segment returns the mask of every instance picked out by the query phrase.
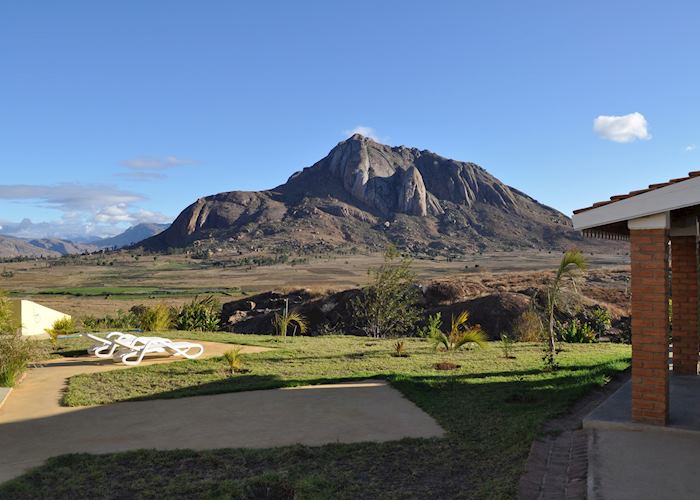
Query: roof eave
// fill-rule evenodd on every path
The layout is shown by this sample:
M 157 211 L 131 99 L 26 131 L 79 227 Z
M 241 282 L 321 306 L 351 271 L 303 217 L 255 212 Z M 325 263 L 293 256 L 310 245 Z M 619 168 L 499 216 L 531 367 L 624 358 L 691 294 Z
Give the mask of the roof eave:
M 647 216 L 697 205 L 700 205 L 700 177 L 693 177 L 686 180 L 655 189 L 627 198 L 612 202 L 574 214 L 572 218 L 575 230 L 586 230 Z

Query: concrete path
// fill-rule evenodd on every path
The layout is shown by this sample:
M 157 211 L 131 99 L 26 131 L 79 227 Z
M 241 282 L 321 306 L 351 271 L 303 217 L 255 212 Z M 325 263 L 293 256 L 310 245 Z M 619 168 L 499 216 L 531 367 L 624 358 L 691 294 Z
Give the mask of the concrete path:
M 144 448 L 167 449 L 187 448 L 192 449 L 234 448 L 242 447 L 261 448 L 296 444 L 317 445 L 339 442 L 388 441 L 406 437 L 425 438 L 443 436 L 443 431 L 435 421 L 385 382 L 372 380 L 361 382 L 203 396 L 177 399 L 119 403 L 94 407 L 72 408 L 60 407 L 58 403 L 65 378 L 69 375 L 110 368 L 84 361 L 58 360 L 31 371 L 0 412 L 0 483 L 39 465 L 50 456 L 74 452 L 104 453 Z
M 589 455 L 589 477 L 588 500 L 621 500 L 696 499 L 700 498 L 700 475 L 698 471 L 700 460 L 700 435 L 653 431 L 590 430 Z
M 637 423 L 631 421 L 631 382 L 625 384 L 583 420 L 583 427 L 589 432 L 588 455 L 589 459 L 588 480 L 588 498 L 601 500 L 650 499 L 700 499 L 700 475 L 698 471 L 700 458 L 700 377 L 675 375 L 670 375 L 670 416 L 668 425 L 662 427 Z
M 669 399 L 670 405 L 668 425 L 663 428 L 663 432 L 687 433 L 700 435 L 700 377 L 696 376 L 670 375 L 670 392 Z M 658 426 L 637 423 L 631 421 L 631 383 L 628 382 L 612 395 L 602 404 L 588 415 L 583 421 L 584 428 L 588 429 L 611 430 L 629 430 L 633 431 L 648 430 L 652 431 L 659 430 Z
M 54 359 L 44 362 L 40 367 L 29 370 L 23 382 L 14 389 L 0 410 L 0 424 L 60 414 L 79 410 L 79 408 L 61 406 L 60 402 L 68 378 L 76 374 L 92 373 L 130 368 L 125 365 L 115 363 L 110 359 L 102 359 L 87 356 L 83 357 Z M 237 347 L 241 348 L 243 353 L 255 353 L 270 350 L 266 348 L 253 346 L 237 346 L 232 344 L 198 341 L 206 348 L 202 358 L 221 356 L 226 351 Z M 146 365 L 168 363 L 183 359 L 169 356 L 148 355 L 141 364 Z

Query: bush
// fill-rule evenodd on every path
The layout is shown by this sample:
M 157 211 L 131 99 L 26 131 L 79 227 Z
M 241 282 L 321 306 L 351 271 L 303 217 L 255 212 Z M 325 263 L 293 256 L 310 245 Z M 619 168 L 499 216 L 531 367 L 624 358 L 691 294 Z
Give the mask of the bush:
M 608 310 L 601 307 L 597 307 L 593 309 L 590 315 L 590 322 L 591 326 L 595 332 L 599 335 L 604 335 L 611 327 L 612 323 L 610 314 Z
M 118 310 L 115 316 L 106 315 L 102 318 L 90 316 L 83 317 L 81 322 L 86 329 L 93 330 L 107 329 L 122 330 L 126 330 L 139 328 L 141 323 L 140 316 L 137 316 L 132 310 L 140 306 L 135 306 L 128 312 Z
M 161 331 L 168 330 L 172 323 L 170 308 L 164 304 L 158 304 L 151 307 L 147 307 L 141 318 L 140 325 L 141 329 L 151 332 L 154 331 Z
M 544 336 L 544 329 L 542 321 L 539 314 L 532 307 L 519 316 L 514 323 L 513 328 L 513 338 L 518 341 L 525 342 L 538 342 L 543 340 Z
M 442 322 L 441 313 L 437 311 L 437 313 L 429 315 L 426 325 L 418 329 L 417 335 L 422 338 L 433 338 L 440 330 Z
M 19 331 L 19 326 L 12 312 L 11 305 L 4 292 L 0 291 L 0 387 L 13 387 L 20 376 L 31 362 L 40 360 L 47 352 L 40 342 L 22 337 Z
M 13 387 L 31 362 L 39 361 L 47 352 L 40 342 L 22 337 L 18 332 L 13 333 L 4 333 L 0 334 L 0 387 Z
M 596 341 L 596 334 L 592 327 L 587 323 L 583 323 L 577 319 L 573 319 L 572 321 L 568 322 L 563 325 L 559 324 L 559 337 L 563 342 L 572 343 L 591 343 Z
M 220 324 L 221 308 L 220 302 L 212 296 L 207 296 L 203 298 L 196 297 L 189 303 L 184 305 L 178 310 L 175 318 L 174 325 L 177 330 L 204 331 L 214 331 L 218 330 Z
M 13 314 L 11 304 L 4 291 L 0 290 L 0 333 L 16 333 L 20 326 Z
M 419 317 L 417 305 L 420 295 L 420 291 L 415 285 L 416 274 L 411 270 L 412 262 L 409 258 L 398 259 L 398 255 L 395 249 L 389 249 L 386 254 L 384 263 L 377 269 L 369 270 L 373 278 L 370 285 L 362 289 L 362 293 L 351 302 L 351 310 L 354 325 L 368 335 L 376 338 L 383 337 L 398 337 L 413 334 L 416 323 Z
M 71 334 L 75 332 L 75 324 L 74 320 L 70 317 L 65 317 L 55 320 L 52 327 L 46 330 L 46 332 L 49 336 L 53 345 L 55 346 L 59 335 L 67 335 Z

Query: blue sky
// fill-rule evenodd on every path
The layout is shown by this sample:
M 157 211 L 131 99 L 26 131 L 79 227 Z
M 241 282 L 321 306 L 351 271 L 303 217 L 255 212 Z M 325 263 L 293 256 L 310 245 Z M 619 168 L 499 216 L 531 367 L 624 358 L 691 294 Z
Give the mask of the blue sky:
M 368 127 L 383 142 L 429 149 L 447 157 L 479 163 L 501 180 L 570 215 L 574 208 L 700 168 L 700 40 L 697 36 L 700 8 L 692 2 L 562 1 L 419 2 L 415 1 L 292 2 L 164 1 L 68 1 L 3 2 L 0 13 L 0 223 L 8 230 L 25 217 L 37 224 L 24 234 L 108 234 L 141 220 L 170 220 L 196 198 L 221 191 L 266 189 L 283 183 L 290 174 L 317 161 L 356 127 Z

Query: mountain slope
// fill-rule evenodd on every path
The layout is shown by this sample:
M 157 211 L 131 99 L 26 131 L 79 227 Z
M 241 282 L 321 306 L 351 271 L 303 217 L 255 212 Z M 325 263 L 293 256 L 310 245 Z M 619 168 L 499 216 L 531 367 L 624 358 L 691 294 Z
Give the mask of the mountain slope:
M 390 242 L 411 251 L 421 253 L 462 253 L 485 250 L 516 248 L 559 248 L 583 242 L 581 236 L 573 231 L 570 220 L 561 213 L 504 184 L 476 164 L 447 159 L 429 151 L 412 148 L 386 146 L 357 134 L 334 147 L 327 156 L 312 166 L 292 175 L 286 183 L 268 191 L 250 192 L 233 191 L 201 198 L 184 210 L 167 230 L 143 242 L 145 248 L 155 250 L 192 245 L 216 246 L 223 250 L 260 249 L 276 251 L 324 251 L 357 247 L 380 249 Z
M 130 227 L 120 234 L 110 237 L 101 239 L 93 242 L 98 248 L 120 248 L 134 244 L 157 234 L 163 231 L 169 226 L 168 224 L 146 223 L 141 223 Z
M 54 239 L 35 239 L 31 240 L 5 235 L 0 235 L 0 258 L 31 257 L 58 257 L 62 255 L 80 253 L 87 251 L 95 251 L 95 246 L 75 243 L 66 240 Z

